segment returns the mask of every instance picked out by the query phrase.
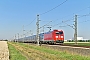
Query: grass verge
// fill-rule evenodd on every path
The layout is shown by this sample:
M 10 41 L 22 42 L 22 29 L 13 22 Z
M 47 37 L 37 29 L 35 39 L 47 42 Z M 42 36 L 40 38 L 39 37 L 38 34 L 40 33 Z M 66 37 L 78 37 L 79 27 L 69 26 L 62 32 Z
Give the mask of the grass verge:
M 39 46 L 29 45 L 29 46 L 26 44 L 19 43 L 19 45 L 30 48 L 30 49 L 34 49 L 34 51 L 37 51 L 42 53 L 43 52 L 44 54 L 49 55 L 49 57 L 47 56 L 47 58 L 53 58 L 51 59 L 54 60 L 54 59 L 57 60 L 90 60 L 90 57 L 86 57 L 78 55 L 72 54 L 65 52 L 63 52 L 53 49 L 41 46 Z M 45 56 L 46 55 L 42 56 L 45 57 Z
M 19 51 L 15 49 L 15 47 L 8 43 L 9 50 L 10 60 L 27 60 L 26 57 L 25 58 L 22 54 L 21 55 Z
M 16 43 L 12 42 L 14 43 L 10 42 L 10 44 L 14 46 L 14 47 L 28 55 L 32 60 L 90 60 L 90 57 L 86 57 L 78 55 L 72 54 L 66 52 L 62 52 L 58 50 L 49 48 L 48 47 L 40 46 L 32 45 L 20 43 Z
M 76 47 L 77 46 L 85 47 L 90 46 L 90 43 L 86 43 L 82 42 L 84 43 L 77 43 Z M 64 45 L 70 45 L 71 46 L 76 44 L 74 43 L 64 43 Z

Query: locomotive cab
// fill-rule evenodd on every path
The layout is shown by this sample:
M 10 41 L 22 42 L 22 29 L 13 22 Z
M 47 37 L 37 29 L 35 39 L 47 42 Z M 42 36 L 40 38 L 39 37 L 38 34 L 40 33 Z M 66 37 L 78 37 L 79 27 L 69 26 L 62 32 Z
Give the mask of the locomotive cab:
M 54 39 L 56 42 L 57 43 L 63 43 L 64 41 L 64 34 L 62 30 L 54 30 Z

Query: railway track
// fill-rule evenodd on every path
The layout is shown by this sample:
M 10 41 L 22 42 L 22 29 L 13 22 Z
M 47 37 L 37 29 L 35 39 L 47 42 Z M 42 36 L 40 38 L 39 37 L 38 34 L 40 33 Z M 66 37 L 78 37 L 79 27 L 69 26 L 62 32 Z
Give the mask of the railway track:
M 77 47 L 88 48 L 90 48 L 90 46 L 85 46 L 73 45 L 68 45 L 64 44 L 66 45 L 60 45 L 62 46 L 66 46 Z
M 67 45 L 57 45 L 59 44 L 53 45 L 49 45 L 43 44 L 45 45 L 41 45 L 43 46 L 55 49 L 62 51 L 63 51 L 73 54 L 77 54 L 78 56 L 78 54 L 82 56 L 90 56 L 90 46 L 81 46 L 83 47 L 74 45 L 73 46 Z
M 48 45 L 53 46 L 64 46 L 75 47 L 80 48 L 78 47 L 83 48 L 90 48 L 90 46 L 86 46 L 74 45 L 76 44 L 72 45 L 66 44 L 62 44 L 56 43 L 58 44 L 41 44 L 43 45 L 41 46 L 46 45 L 50 46 Z M 28 44 L 36 45 L 38 44 L 29 43 Z
M 78 48 L 82 48 L 89 49 L 90 47 L 90 46 L 86 46 L 74 45 L 76 44 L 72 45 L 64 44 L 60 44 L 56 43 L 58 44 L 42 44 L 39 46 L 62 46 L 71 47 L 75 48 L 74 47 Z M 30 43 L 23 43 L 25 44 L 36 45 L 38 44 Z

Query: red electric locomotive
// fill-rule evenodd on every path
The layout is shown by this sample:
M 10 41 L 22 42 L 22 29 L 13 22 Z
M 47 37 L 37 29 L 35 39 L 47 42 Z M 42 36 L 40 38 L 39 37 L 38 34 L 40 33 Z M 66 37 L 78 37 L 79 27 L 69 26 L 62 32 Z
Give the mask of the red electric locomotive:
M 45 33 L 44 34 L 44 42 L 53 43 L 63 43 L 64 41 L 64 32 L 61 30 L 53 30 L 53 31 Z
M 54 30 L 52 31 L 51 31 L 44 33 L 39 34 L 39 42 L 40 44 L 45 43 L 54 44 L 59 43 L 63 43 L 64 41 L 64 32 L 61 30 Z M 36 35 L 31 35 L 33 36 L 29 36 L 24 38 L 17 39 L 19 43 L 20 42 L 32 42 L 37 43 L 37 39 Z M 24 39 L 24 40 L 23 41 L 23 39 Z

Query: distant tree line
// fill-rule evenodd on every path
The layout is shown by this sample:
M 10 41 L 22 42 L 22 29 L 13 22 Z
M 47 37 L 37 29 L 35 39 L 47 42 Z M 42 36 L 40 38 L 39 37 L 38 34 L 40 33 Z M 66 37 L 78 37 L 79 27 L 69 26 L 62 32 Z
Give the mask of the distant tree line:
M 90 42 L 90 40 L 77 40 L 77 42 Z M 75 40 L 66 40 L 69 42 L 75 42 Z
M 0 40 L 1 41 L 9 41 L 6 39 L 4 40 Z

